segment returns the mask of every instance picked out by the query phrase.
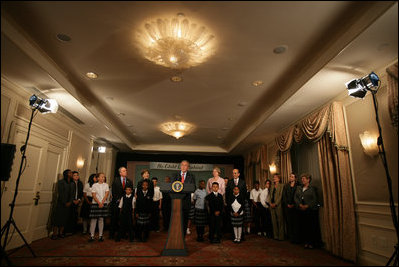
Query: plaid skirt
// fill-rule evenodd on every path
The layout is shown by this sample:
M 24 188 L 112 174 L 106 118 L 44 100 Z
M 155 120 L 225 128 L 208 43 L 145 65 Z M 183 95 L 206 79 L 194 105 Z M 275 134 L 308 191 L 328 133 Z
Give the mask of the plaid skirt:
M 136 221 L 136 224 L 139 226 L 148 226 L 150 222 L 150 213 L 138 213 L 139 215 Z
M 233 216 L 233 214 L 231 214 L 231 223 L 233 227 L 242 227 L 244 220 L 244 215 L 240 215 L 236 217 Z
M 253 218 L 252 219 L 251 208 L 249 201 L 250 200 L 245 200 L 244 211 L 244 222 L 249 223 L 247 222 L 252 222 Z
M 90 210 L 89 218 L 96 218 L 103 217 L 107 217 L 109 216 L 109 212 L 108 205 L 105 203 L 103 207 L 104 208 L 99 208 L 99 207 L 98 203 L 96 203 L 91 205 Z
M 193 221 L 195 218 L 195 205 L 193 204 L 191 204 L 190 211 L 189 210 L 189 215 L 188 219 Z
M 208 225 L 208 217 L 206 209 L 199 209 L 195 208 L 194 224 L 197 226 L 204 226 Z

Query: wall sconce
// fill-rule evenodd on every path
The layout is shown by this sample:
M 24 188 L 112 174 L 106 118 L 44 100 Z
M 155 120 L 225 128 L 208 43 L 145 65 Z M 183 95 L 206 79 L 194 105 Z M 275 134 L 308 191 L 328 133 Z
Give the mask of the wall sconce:
M 367 131 L 363 132 L 365 133 L 360 133 L 359 136 L 363 147 L 364 153 L 372 157 L 378 155 L 379 151 L 379 146 L 378 148 L 377 140 L 378 138 L 374 135 Z
M 78 158 L 76 163 L 77 169 L 80 169 L 84 167 L 85 159 L 81 158 Z
M 276 173 L 276 168 L 277 170 L 275 163 L 273 163 L 269 165 L 269 170 L 272 175 Z

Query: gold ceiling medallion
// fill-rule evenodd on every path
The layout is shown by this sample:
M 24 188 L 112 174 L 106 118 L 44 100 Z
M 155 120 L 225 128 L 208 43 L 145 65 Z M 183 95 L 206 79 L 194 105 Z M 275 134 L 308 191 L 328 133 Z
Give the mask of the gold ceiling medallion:
M 160 18 L 148 21 L 143 24 L 142 28 L 137 31 L 137 44 L 139 49 L 144 57 L 156 64 L 175 69 L 186 69 L 200 64 L 204 62 L 215 52 L 216 48 L 215 36 L 204 26 L 193 20 L 187 18 L 179 12 L 179 15 L 169 18 Z
M 186 122 L 180 121 L 173 121 L 171 122 L 167 122 L 160 125 L 160 128 L 163 133 L 170 135 L 178 139 L 187 134 L 191 133 L 195 126 L 191 124 Z

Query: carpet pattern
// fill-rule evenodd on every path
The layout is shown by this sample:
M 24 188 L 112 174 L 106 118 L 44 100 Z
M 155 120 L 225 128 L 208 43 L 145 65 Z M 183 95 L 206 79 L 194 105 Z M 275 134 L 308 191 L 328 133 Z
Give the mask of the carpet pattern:
M 189 256 L 185 257 L 178 257 L 160 256 L 166 241 L 167 232 L 151 233 L 147 243 L 135 242 L 131 243 L 124 239 L 118 242 L 106 238 L 108 236 L 106 231 L 104 242 L 88 242 L 88 235 L 76 234 L 63 239 L 53 240 L 46 238 L 32 242 L 31 247 L 37 256 L 33 258 L 28 248 L 22 247 L 12 252 L 9 257 L 12 264 L 19 266 L 107 266 L 130 265 L 153 266 L 180 266 L 184 265 L 209 266 L 233 266 L 276 265 L 285 266 L 289 265 L 318 266 L 353 266 L 354 264 L 333 256 L 322 249 L 307 250 L 301 245 L 292 244 L 287 241 L 277 241 L 251 234 L 246 236 L 246 241 L 239 244 L 232 243 L 227 234 L 220 244 L 211 244 L 205 241 L 201 243 L 196 241 L 195 229 L 191 235 L 186 235 L 186 245 Z

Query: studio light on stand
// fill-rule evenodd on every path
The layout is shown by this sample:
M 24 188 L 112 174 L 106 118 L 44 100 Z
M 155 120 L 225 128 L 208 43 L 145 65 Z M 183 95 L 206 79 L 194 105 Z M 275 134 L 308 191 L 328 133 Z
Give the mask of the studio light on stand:
M 382 131 L 379 119 L 378 110 L 378 105 L 376 97 L 380 84 L 380 80 L 378 76 L 372 71 L 371 73 L 365 76 L 360 79 L 355 79 L 350 81 L 345 84 L 348 90 L 350 96 L 358 98 L 364 98 L 368 91 L 370 91 L 372 95 L 379 135 L 377 139 L 378 151 L 384 167 L 388 186 L 390 207 L 391 211 L 391 215 L 393 220 L 393 224 L 395 228 L 397 238 L 397 243 L 399 238 L 398 220 L 397 218 L 394 200 L 392 190 L 392 181 L 389 172 L 383 140 L 382 135 Z M 386 264 L 387 266 L 393 263 L 393 266 L 398 266 L 398 243 L 396 244 L 392 255 Z
M 22 157 L 16 182 L 15 190 L 12 202 L 9 205 L 11 208 L 8 221 L 4 225 L 1 230 L 1 238 L 3 238 L 3 234 L 5 234 L 3 243 L 2 248 L 2 256 L 4 256 L 6 260 L 9 265 L 11 264 L 6 253 L 6 249 L 10 227 L 13 224 L 14 228 L 18 233 L 23 241 L 30 251 L 33 257 L 37 257 L 32 249 L 28 244 L 26 240 L 18 228 L 13 218 L 13 213 L 15 205 L 16 198 L 18 193 L 18 189 L 21 176 L 26 166 L 26 157 L 25 155 L 31 129 L 32 121 L 37 111 L 39 111 L 44 114 L 49 113 L 56 113 L 58 109 L 58 105 L 55 99 L 43 99 L 35 95 L 32 95 L 29 100 L 29 104 L 32 109 L 32 111 L 28 127 L 27 136 L 24 145 L 20 149 Z

